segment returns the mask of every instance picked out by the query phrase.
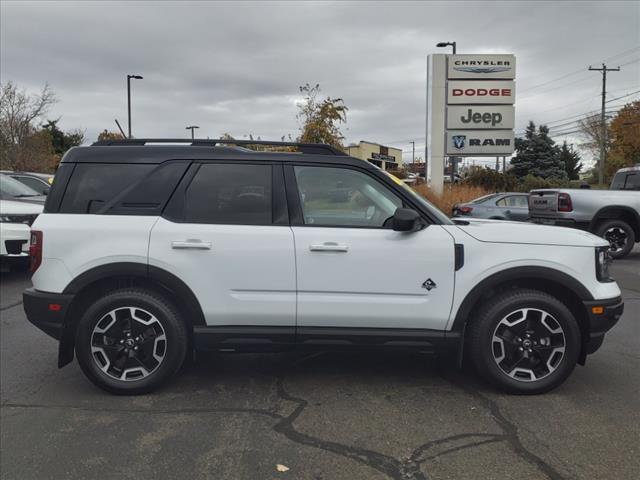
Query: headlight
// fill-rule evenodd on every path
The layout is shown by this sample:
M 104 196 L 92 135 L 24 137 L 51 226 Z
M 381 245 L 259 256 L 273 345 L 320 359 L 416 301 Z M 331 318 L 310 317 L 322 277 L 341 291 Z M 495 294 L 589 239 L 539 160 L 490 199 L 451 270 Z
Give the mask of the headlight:
M 609 251 L 609 247 L 602 247 L 596 249 L 596 276 L 598 281 L 605 282 L 611 281 L 609 273 L 609 266 L 612 260 Z

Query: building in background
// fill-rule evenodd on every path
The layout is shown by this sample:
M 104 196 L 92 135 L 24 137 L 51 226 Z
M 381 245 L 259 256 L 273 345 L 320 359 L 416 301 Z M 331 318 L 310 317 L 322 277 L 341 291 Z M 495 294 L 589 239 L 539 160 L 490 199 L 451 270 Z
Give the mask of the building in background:
M 371 162 L 384 170 L 397 170 L 401 169 L 403 165 L 402 154 L 402 150 L 396 148 L 385 146 L 375 143 L 364 141 L 360 141 L 358 145 L 354 144 L 347 146 L 345 150 L 350 156 Z

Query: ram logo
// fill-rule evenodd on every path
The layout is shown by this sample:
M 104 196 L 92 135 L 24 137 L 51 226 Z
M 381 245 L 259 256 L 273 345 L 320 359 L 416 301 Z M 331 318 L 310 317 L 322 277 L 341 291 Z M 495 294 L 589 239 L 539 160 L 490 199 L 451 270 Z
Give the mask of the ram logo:
M 455 135 L 450 138 L 452 138 L 453 146 L 457 149 L 463 149 L 465 146 L 466 140 L 466 136 L 464 135 Z

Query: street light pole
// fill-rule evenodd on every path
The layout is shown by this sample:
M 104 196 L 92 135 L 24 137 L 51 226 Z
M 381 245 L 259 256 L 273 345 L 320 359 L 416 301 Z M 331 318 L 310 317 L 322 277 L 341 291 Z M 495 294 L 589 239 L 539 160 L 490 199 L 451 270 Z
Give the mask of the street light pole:
M 410 143 L 412 144 L 412 173 L 416 173 L 414 172 L 415 168 L 415 141 L 411 141 Z
M 139 75 L 133 75 L 127 74 L 127 95 L 128 117 L 128 138 L 132 138 L 131 127 L 131 94 L 130 83 L 131 79 L 143 79 L 143 77 Z
M 191 137 L 193 141 L 195 139 L 194 134 L 194 130 L 200 128 L 199 126 L 195 125 L 190 125 L 192 126 L 188 126 L 184 129 L 189 130 L 191 130 Z
M 456 43 L 455 41 L 453 42 L 440 42 L 436 44 L 436 46 L 441 48 L 443 47 L 452 46 L 452 52 L 455 56 L 456 52 Z

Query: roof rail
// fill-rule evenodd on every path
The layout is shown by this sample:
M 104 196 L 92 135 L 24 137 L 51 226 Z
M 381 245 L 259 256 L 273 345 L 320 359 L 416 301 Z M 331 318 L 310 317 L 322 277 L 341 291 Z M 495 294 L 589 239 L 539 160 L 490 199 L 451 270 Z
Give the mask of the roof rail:
M 234 145 L 238 146 L 257 145 L 284 147 L 296 147 L 300 153 L 309 154 L 320 154 L 342 156 L 348 155 L 339 149 L 327 144 L 306 143 L 274 141 L 254 140 L 216 139 L 181 139 L 159 138 L 134 138 L 132 139 L 123 139 L 99 141 L 93 143 L 92 146 L 130 146 L 137 145 L 142 146 L 151 143 L 178 143 L 187 144 L 191 146 L 203 146 L 214 147 L 220 145 Z

